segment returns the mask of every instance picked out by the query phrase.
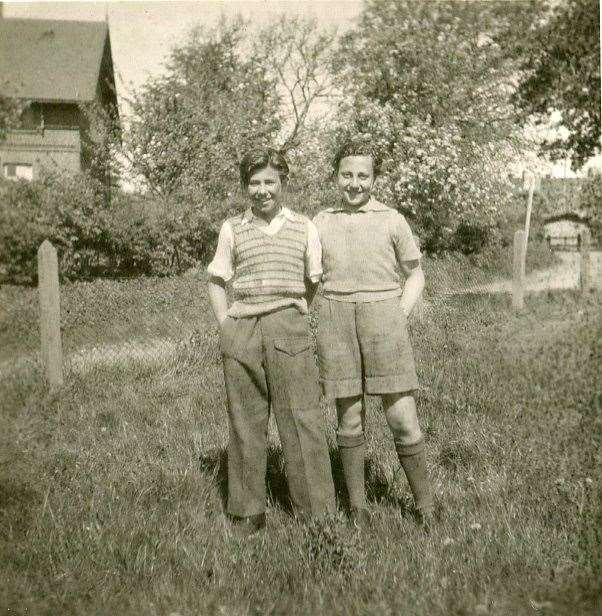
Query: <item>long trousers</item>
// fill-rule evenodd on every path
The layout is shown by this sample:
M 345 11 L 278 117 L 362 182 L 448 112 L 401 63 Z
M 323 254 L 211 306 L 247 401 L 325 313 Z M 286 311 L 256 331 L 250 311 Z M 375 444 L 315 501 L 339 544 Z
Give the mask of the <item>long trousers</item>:
M 222 329 L 222 354 L 228 404 L 229 430 L 228 459 L 228 513 L 239 518 L 264 513 L 266 505 L 267 432 L 270 408 L 274 413 L 285 459 L 285 467 L 292 504 L 298 512 L 314 515 L 335 509 L 334 489 L 327 443 L 319 403 L 319 384 L 307 319 L 294 306 L 256 317 L 227 318 Z

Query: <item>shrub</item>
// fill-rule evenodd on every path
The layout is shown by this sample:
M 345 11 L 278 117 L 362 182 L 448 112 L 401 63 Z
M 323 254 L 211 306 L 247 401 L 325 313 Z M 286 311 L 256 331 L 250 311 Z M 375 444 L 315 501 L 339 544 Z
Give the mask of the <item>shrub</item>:
M 219 227 L 210 218 L 208 209 L 186 200 L 165 201 L 117 193 L 110 204 L 105 201 L 101 185 L 87 175 L 52 174 L 33 182 L 3 182 L 0 189 L 0 279 L 5 282 L 27 284 L 36 283 L 36 254 L 41 243 L 48 238 L 58 250 L 60 276 L 64 279 L 79 280 L 97 277 L 125 277 L 141 275 L 167 275 L 190 268 L 200 260 L 206 260 L 213 248 Z
M 88 176 L 55 174 L 33 182 L 3 182 L 0 191 L 0 271 L 4 281 L 19 283 L 36 282 L 36 258 L 38 247 L 45 239 L 49 239 L 58 250 L 60 274 L 68 278 L 77 278 L 90 269 L 90 259 L 108 239 L 106 233 L 106 211 L 101 187 Z
M 461 222 L 455 230 L 455 245 L 463 254 L 472 254 L 480 252 L 489 242 L 489 239 L 492 234 L 492 230 L 488 227 L 477 224 L 472 224 L 468 222 Z

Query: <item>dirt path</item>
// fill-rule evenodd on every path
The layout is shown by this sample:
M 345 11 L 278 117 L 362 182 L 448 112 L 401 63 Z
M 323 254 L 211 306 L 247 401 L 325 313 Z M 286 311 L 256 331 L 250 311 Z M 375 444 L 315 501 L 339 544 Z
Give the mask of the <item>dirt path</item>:
M 580 257 L 579 253 L 562 252 L 557 254 L 561 261 L 554 267 L 547 270 L 531 272 L 526 276 L 526 290 L 530 292 L 539 292 L 549 290 L 555 290 L 577 288 L 579 285 Z M 470 286 L 451 291 L 448 295 L 457 295 L 473 293 L 512 293 L 512 279 L 503 279 L 484 284 Z M 602 288 L 602 251 L 592 251 L 591 256 L 593 286 L 599 289 Z

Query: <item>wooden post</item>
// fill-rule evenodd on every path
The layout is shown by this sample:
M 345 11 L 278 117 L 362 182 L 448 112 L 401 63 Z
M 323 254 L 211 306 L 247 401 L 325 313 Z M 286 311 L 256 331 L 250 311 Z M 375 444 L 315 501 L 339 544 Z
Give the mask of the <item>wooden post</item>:
M 590 246 L 590 234 L 589 230 L 582 231 L 580 246 L 579 244 L 580 258 L 580 271 L 579 280 L 581 292 L 584 294 L 588 293 L 592 286 Z
M 525 223 L 525 236 L 524 240 L 525 244 L 524 249 L 524 258 L 526 262 L 527 249 L 529 238 L 531 215 L 532 212 L 533 196 L 535 188 L 536 179 L 535 175 L 531 174 L 528 193 L 527 206 L 526 216 Z
M 524 307 L 524 294 L 525 272 L 525 230 L 517 230 L 514 235 L 513 254 L 513 274 L 512 297 L 512 305 L 514 309 L 522 310 Z
M 46 376 L 50 385 L 51 392 L 63 384 L 62 354 L 60 323 L 60 294 L 58 274 L 58 263 L 56 250 L 49 241 L 45 239 L 38 251 L 38 283 L 40 310 L 41 354 Z

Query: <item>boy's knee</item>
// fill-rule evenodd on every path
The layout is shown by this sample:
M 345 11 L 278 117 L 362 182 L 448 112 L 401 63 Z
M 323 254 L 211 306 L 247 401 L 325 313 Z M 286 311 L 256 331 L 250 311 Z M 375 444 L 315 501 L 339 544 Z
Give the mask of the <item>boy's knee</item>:
M 361 413 L 356 415 L 350 416 L 345 416 L 340 418 L 338 423 L 338 427 L 337 434 L 348 436 L 356 436 L 362 434 L 363 430 L 362 422 Z
M 392 409 L 398 409 L 406 412 L 409 410 L 415 410 L 415 402 L 412 390 L 407 392 L 399 392 L 382 394 L 381 399 L 385 410 Z
M 417 418 L 415 413 L 404 413 L 400 408 L 389 408 L 386 413 L 387 424 L 392 432 L 395 439 L 401 441 L 408 443 L 413 443 L 420 439 L 422 435 Z
M 389 427 L 392 433 L 394 440 L 406 444 L 411 444 L 416 442 L 422 438 L 422 433 L 418 425 L 408 425 L 401 421 L 397 421 L 393 420 L 388 422 Z
M 363 411 L 363 403 L 361 395 L 356 397 L 344 398 L 336 400 L 338 423 L 338 433 L 343 435 L 354 436 L 361 434 L 363 431 L 363 421 L 362 417 Z

